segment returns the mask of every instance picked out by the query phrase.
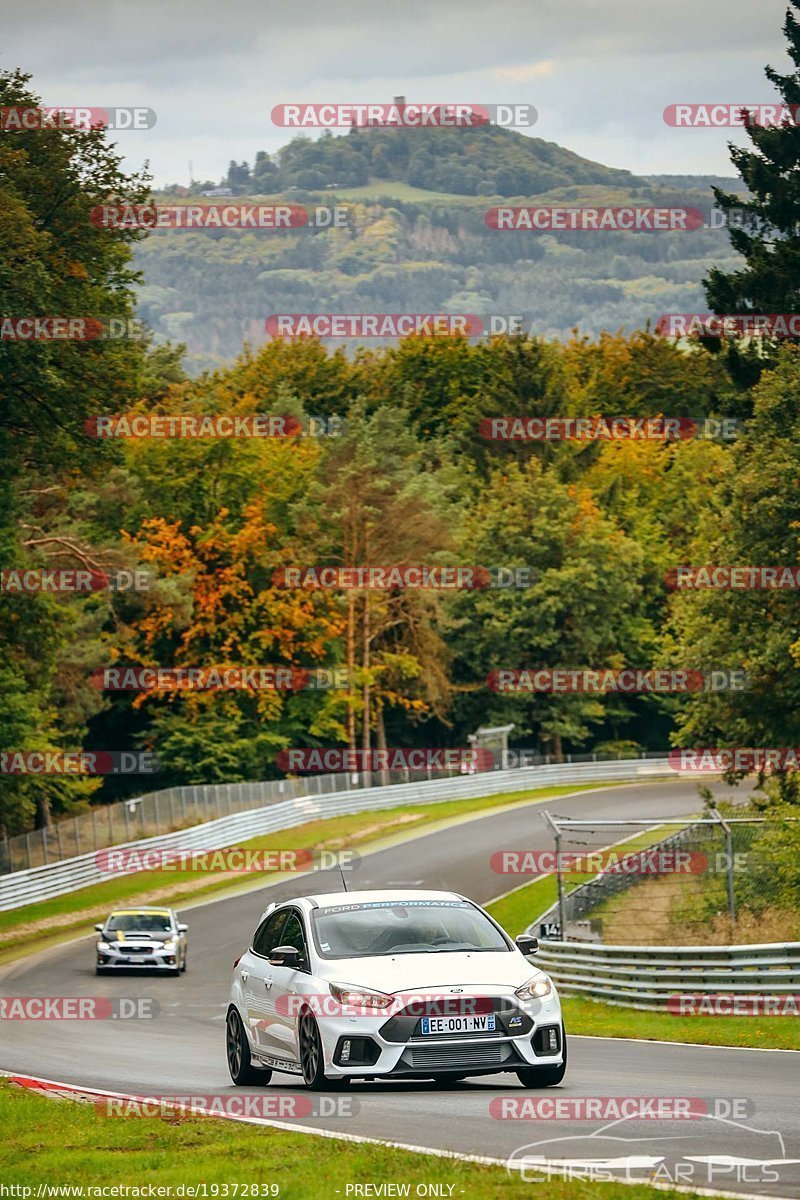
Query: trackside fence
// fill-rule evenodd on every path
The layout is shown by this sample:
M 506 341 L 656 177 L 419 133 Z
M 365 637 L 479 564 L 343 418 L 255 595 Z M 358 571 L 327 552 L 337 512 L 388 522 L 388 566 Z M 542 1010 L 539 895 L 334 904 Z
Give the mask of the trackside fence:
M 204 793 L 207 803 L 232 810 L 224 816 L 159 836 L 103 844 L 150 849 L 213 850 L 235 845 L 245 840 L 319 819 L 374 810 L 523 791 L 551 786 L 610 781 L 631 781 L 672 775 L 666 756 L 550 764 L 460 775 L 450 778 L 368 787 L 344 788 L 350 777 L 343 775 L 259 783 L 216 785 L 205 788 L 174 789 L 174 793 Z M 0 911 L 12 909 L 84 888 L 110 878 L 101 868 L 94 847 L 89 852 L 0 876 Z M 165 802 L 179 808 L 185 797 L 173 795 Z M 328 790 L 329 780 L 336 780 L 341 790 Z
M 734 946 L 628 946 L 556 941 L 542 941 L 536 964 L 549 973 L 562 993 L 586 996 L 609 1003 L 639 1009 L 677 1011 L 677 998 L 688 995 L 779 996 L 800 994 L 800 942 Z

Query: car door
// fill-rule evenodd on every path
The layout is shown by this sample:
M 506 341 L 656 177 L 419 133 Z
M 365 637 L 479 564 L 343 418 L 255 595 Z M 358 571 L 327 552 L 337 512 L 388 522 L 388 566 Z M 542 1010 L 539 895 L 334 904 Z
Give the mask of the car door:
M 289 913 L 285 907 L 275 911 L 260 924 L 254 935 L 251 950 L 244 956 L 240 966 L 240 971 L 248 1025 L 252 1044 L 266 1054 L 274 1054 L 279 1043 L 272 1028 L 277 1018 L 272 990 L 274 969 L 269 962 L 269 956 L 273 948 L 281 943 L 280 938 Z
M 308 976 L 310 964 L 305 927 L 302 913 L 293 907 L 288 913 L 286 922 L 281 931 L 279 946 L 293 946 L 300 953 L 302 962 L 300 969 L 281 965 L 271 965 L 272 981 L 271 994 L 273 998 L 275 1017 L 273 1032 L 276 1042 L 280 1047 L 279 1056 L 299 1062 L 299 1053 L 297 1043 L 297 1008 L 301 985 Z

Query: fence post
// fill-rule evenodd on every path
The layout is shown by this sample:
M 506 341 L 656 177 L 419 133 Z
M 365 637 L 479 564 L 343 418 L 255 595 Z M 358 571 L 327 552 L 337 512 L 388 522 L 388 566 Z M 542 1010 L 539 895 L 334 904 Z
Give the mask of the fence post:
M 27 831 L 25 836 L 26 848 L 26 853 L 27 869 L 31 869 L 32 858 L 31 857 L 30 832 L 31 831 Z
M 92 823 L 93 848 L 95 851 L 98 849 L 97 840 L 96 810 L 97 809 L 93 805 L 91 809 Z
M 63 860 L 63 854 L 61 836 L 60 827 L 60 823 L 56 821 L 54 824 L 55 826 L 57 843 L 59 856 L 59 861 Z
M 715 809 L 715 814 L 724 832 L 726 853 L 727 894 L 729 915 L 732 923 L 732 929 L 736 924 L 736 913 L 734 881 L 733 844 L 731 827 Z
M 566 912 L 561 854 L 561 835 L 560 828 L 550 815 L 548 811 L 544 810 L 542 815 L 545 820 L 553 829 L 555 840 L 556 867 L 558 894 L 558 901 L 559 921 L 561 929 L 561 940 L 565 942 L 568 940 L 567 931 Z
M 73 820 L 74 826 L 75 841 L 76 851 L 76 855 L 80 855 L 81 851 L 80 844 L 79 828 L 78 823 L 78 818 L 76 815 Z

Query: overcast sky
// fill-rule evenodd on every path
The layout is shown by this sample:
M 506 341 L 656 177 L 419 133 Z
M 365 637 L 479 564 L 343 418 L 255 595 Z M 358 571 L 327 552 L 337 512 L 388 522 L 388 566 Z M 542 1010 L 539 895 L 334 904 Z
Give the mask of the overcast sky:
M 781 27 L 788 0 L 673 0 L 669 4 L 622 0 L 419 0 L 396 4 L 381 0 L 297 0 L 285 4 L 270 0 L 70 0 L 32 0 L 12 7 L 6 2 L 0 66 L 25 68 L 45 103 L 90 106 L 146 106 L 157 111 L 157 124 L 149 131 L 119 134 L 117 144 L 131 170 L 148 159 L 157 184 L 188 181 L 190 159 L 195 179 L 220 178 L 230 159 L 253 161 L 257 149 L 275 151 L 290 135 L 271 125 L 270 110 L 277 103 L 327 101 L 383 102 L 400 93 L 414 101 L 534 104 L 540 117 L 531 133 L 605 164 L 642 173 L 732 173 L 726 143 L 745 140 L 738 130 L 670 129 L 662 120 L 664 106 L 677 102 L 769 103 L 776 95 L 763 76 L 764 64 L 788 68 Z

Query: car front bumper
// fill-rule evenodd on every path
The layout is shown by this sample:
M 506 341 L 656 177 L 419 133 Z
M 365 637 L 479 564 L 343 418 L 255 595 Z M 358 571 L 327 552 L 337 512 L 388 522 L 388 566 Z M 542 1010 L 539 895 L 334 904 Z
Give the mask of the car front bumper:
M 116 969 L 133 970 L 139 969 L 151 971 L 155 970 L 174 971 L 180 963 L 182 949 L 178 946 L 168 949 L 162 946 L 150 946 L 133 952 L 123 945 L 110 944 L 106 950 L 96 950 L 96 967 L 102 970 L 112 970 Z
M 317 1018 L 323 1046 L 326 1075 L 333 1078 L 428 1077 L 435 1075 L 473 1075 L 515 1071 L 522 1068 L 556 1066 L 563 1061 L 561 1008 L 554 992 L 547 1000 L 519 1001 L 509 996 L 495 997 L 496 1028 L 493 1033 L 465 1033 L 453 1035 L 421 1035 L 419 1019 L 387 1019 L 386 1014 L 322 1016 Z M 554 1037 L 558 1049 L 550 1049 Z

